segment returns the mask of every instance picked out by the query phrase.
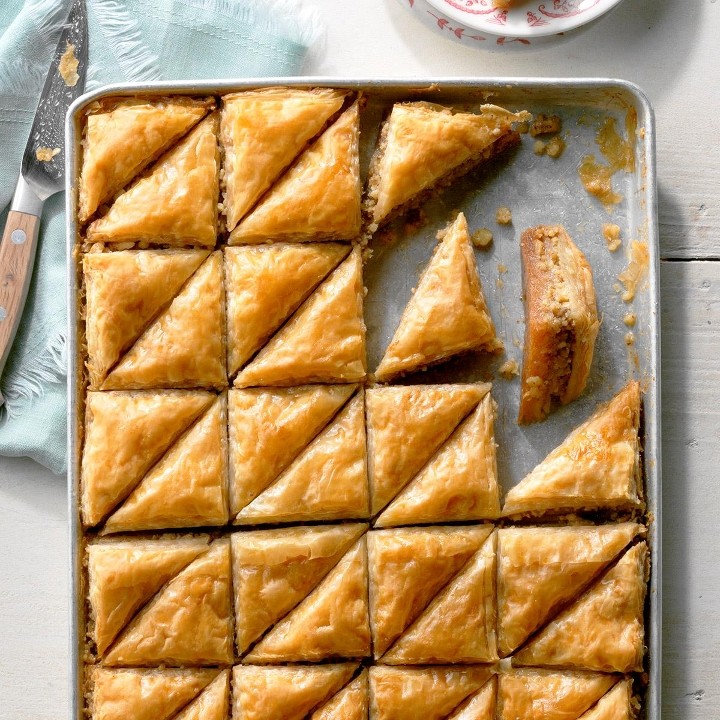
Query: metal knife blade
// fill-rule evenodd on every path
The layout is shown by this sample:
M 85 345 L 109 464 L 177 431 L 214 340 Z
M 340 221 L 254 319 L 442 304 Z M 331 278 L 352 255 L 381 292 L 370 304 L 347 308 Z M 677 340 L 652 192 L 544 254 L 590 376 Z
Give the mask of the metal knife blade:
M 65 116 L 70 105 L 84 90 L 87 62 L 87 26 L 84 0 L 74 0 L 70 12 L 54 54 L 35 115 L 28 142 L 23 157 L 21 171 L 0 244 L 0 374 L 4 368 L 19 324 L 32 274 L 41 216 L 44 200 L 63 189 L 65 160 L 64 135 Z M 5 402 L 0 393 L 0 406 Z

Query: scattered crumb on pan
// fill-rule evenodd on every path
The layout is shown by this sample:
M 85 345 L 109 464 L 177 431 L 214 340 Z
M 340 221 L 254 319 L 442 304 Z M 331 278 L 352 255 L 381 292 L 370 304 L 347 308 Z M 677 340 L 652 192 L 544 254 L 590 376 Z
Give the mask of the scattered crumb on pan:
M 504 206 L 499 206 L 496 211 L 496 222 L 501 225 L 508 225 L 512 223 L 512 215 L 511 211 L 508 207 Z
M 609 252 L 614 252 L 622 245 L 621 236 L 621 229 L 618 225 L 611 223 L 606 223 L 602 225 L 602 233 L 608 248 Z
M 478 248 L 484 249 L 490 246 L 493 241 L 493 234 L 488 228 L 484 227 L 476 230 L 472 233 L 471 238 L 473 245 Z
M 79 75 L 77 71 L 79 65 L 79 61 L 75 55 L 75 46 L 68 42 L 66 49 L 60 59 L 58 67 L 58 71 L 64 82 L 69 87 L 74 87 L 79 80 Z
M 649 251 L 647 243 L 635 240 L 633 240 L 630 246 L 628 266 L 619 274 L 618 278 L 624 288 L 621 299 L 625 302 L 631 302 L 634 298 L 638 288 L 639 284 L 646 274 L 649 266 Z

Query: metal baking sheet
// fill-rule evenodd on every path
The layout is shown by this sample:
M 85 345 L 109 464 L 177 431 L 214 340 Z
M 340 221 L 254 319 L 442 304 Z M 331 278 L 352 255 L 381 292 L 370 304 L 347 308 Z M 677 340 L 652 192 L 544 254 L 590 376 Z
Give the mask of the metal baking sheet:
M 475 250 L 484 291 L 507 354 L 498 358 L 467 356 L 429 371 L 422 381 L 494 380 L 493 394 L 499 405 L 496 428 L 499 474 L 504 492 L 514 485 L 596 407 L 632 377 L 641 379 L 645 393 L 642 433 L 651 556 L 651 570 L 646 631 L 648 681 L 643 717 L 659 720 L 661 674 L 660 433 L 658 247 L 655 171 L 655 131 L 652 109 L 641 89 L 624 81 L 601 79 L 458 78 L 454 79 L 376 80 L 301 77 L 260 79 L 226 82 L 129 84 L 109 86 L 82 97 L 69 109 L 66 132 L 67 164 L 67 245 L 70 264 L 68 291 L 69 323 L 69 509 L 71 541 L 71 589 L 72 719 L 83 716 L 82 668 L 84 639 L 84 598 L 78 493 L 82 419 L 81 336 L 78 295 L 76 202 L 84 111 L 93 102 L 105 96 L 213 95 L 274 85 L 343 87 L 364 92 L 367 99 L 361 126 L 362 167 L 365 172 L 381 120 L 393 102 L 420 99 L 476 110 L 483 102 L 561 116 L 566 149 L 558 160 L 533 154 L 533 137 L 524 134 L 521 148 L 463 178 L 424 205 L 416 221 L 374 240 L 365 273 L 369 369 L 375 369 L 436 242 L 435 235 L 459 209 L 465 213 L 471 230 L 490 227 L 495 239 L 488 250 Z M 592 266 L 602 324 L 587 390 L 580 399 L 554 413 L 546 422 L 520 428 L 516 424 L 520 379 L 504 380 L 497 375 L 498 366 L 510 357 L 522 362 L 523 321 L 519 234 L 532 225 L 563 223 Z M 590 153 L 602 160 L 596 141 L 597 130 L 608 115 L 615 118 L 618 129 L 623 129 L 628 112 L 636 112 L 638 131 L 635 144 L 636 172 L 615 174 L 612 185 L 625 199 L 610 213 L 583 189 L 576 169 L 582 157 Z M 650 261 L 647 275 L 631 305 L 623 302 L 617 290 L 618 275 L 626 265 L 630 239 L 647 242 Z M 623 247 L 611 255 L 601 235 L 601 225 L 610 222 L 620 225 Z M 500 226 L 494 221 L 497 207 L 506 206 L 512 210 L 512 225 Z M 635 327 L 627 328 L 622 319 L 631 310 L 638 317 Z M 632 330 L 635 344 L 627 347 L 625 337 Z

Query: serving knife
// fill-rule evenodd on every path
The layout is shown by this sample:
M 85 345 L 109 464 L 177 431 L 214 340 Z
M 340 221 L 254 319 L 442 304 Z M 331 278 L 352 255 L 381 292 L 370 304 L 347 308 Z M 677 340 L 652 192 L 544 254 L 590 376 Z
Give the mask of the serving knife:
M 32 273 L 37 244 L 40 219 L 44 203 L 49 197 L 63 189 L 65 172 L 64 124 L 68 107 L 84 90 L 87 62 L 87 25 L 84 0 L 74 0 L 53 57 L 34 118 L 22 161 L 21 172 L 10 208 L 0 247 L 0 376 L 4 369 L 22 314 Z M 0 406 L 5 402 L 0 393 Z

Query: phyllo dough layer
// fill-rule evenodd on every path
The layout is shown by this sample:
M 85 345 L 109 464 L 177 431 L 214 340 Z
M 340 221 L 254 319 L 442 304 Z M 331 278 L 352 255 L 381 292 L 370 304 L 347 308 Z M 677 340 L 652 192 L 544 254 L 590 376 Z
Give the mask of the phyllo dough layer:
M 214 105 L 214 99 L 193 100 L 189 98 L 175 97 L 148 101 L 136 99 L 126 99 L 107 105 L 101 102 L 88 114 L 83 143 L 83 153 L 81 174 L 79 186 L 79 216 L 82 223 L 88 220 L 102 203 L 107 201 L 161 154 L 171 146 L 207 113 Z
M 357 677 L 336 694 L 326 703 L 312 714 L 309 720 L 367 720 L 369 711 L 369 697 L 368 672 L 365 668 Z
M 90 716 L 95 720 L 201 720 L 223 720 L 227 716 L 219 714 L 218 705 L 227 708 L 229 672 L 215 669 L 110 669 L 95 667 L 90 674 L 91 696 L 89 700 Z M 201 716 L 192 712 L 200 705 L 205 711 Z
M 233 668 L 233 699 L 232 720 L 305 720 L 312 711 L 322 709 L 351 679 L 359 666 L 354 663 L 281 666 L 262 666 L 240 665 Z
M 526 230 L 521 237 L 521 251 L 523 267 L 526 321 L 519 422 L 526 423 L 542 420 L 551 412 L 553 401 L 565 405 L 577 398 L 584 390 L 591 367 L 595 341 L 600 327 L 591 268 L 584 255 L 577 247 L 562 226 L 540 226 Z
M 342 106 L 346 93 L 342 91 L 320 88 L 310 90 L 276 87 L 224 95 L 220 127 L 220 137 L 224 151 L 224 199 L 228 230 L 232 231 L 239 221 L 305 148 L 308 142 L 320 132 L 329 120 Z
M 388 381 L 400 375 L 419 370 L 447 359 L 462 352 L 483 350 L 493 352 L 501 348 L 483 293 L 465 216 L 461 212 L 447 229 L 419 280 L 417 287 L 403 313 L 398 327 L 375 373 L 377 381 Z
M 298 527 L 233 533 L 231 537 L 236 621 L 236 647 L 239 655 L 244 655 L 249 646 L 257 640 L 310 594 L 336 565 L 367 528 L 364 524 L 346 524 L 331 526 Z
M 639 429 L 641 398 L 639 382 L 631 381 L 605 405 L 600 406 L 588 420 L 570 433 L 566 439 L 517 485 L 508 492 L 503 509 L 503 515 L 559 513 L 570 510 L 618 509 L 629 510 L 641 508 L 643 503 L 639 456 Z
M 637 711 L 640 705 L 633 697 L 631 680 L 622 680 L 601 698 L 596 705 L 581 716 L 581 720 L 632 720 L 637 717 Z
M 453 112 L 450 108 L 425 102 L 395 104 L 387 121 L 382 127 L 376 150 L 372 159 L 367 187 L 367 202 L 371 231 L 398 214 L 414 206 L 424 197 L 423 193 L 443 185 L 509 146 L 519 144 L 519 136 L 512 128 L 513 123 L 528 119 L 530 115 L 526 112 L 514 113 L 492 105 L 483 105 L 480 114 Z
M 117 198 L 105 215 L 91 223 L 87 230 L 87 239 L 92 242 L 116 243 L 135 242 L 177 246 L 194 245 L 212 248 L 216 242 L 218 218 L 218 194 L 219 151 L 217 141 L 218 115 L 214 113 L 201 122 L 184 138 L 155 164 L 148 173 Z
M 171 302 L 150 324 L 109 373 L 102 385 L 103 390 L 186 387 L 206 387 L 221 388 L 227 385 L 225 365 L 225 306 L 221 252 L 215 252 L 210 254 Z
M 327 240 L 351 240 L 359 235 L 361 223 L 361 185 L 359 169 L 359 107 L 356 101 L 320 137 L 311 147 L 306 150 L 231 233 L 228 239 L 229 244 L 268 242 L 276 239 L 291 241 Z
M 490 384 L 476 384 L 395 386 L 369 388 L 366 393 L 368 445 L 368 470 L 373 515 L 379 513 L 419 471 L 448 438 L 460 423 L 490 390 Z
M 363 300 L 362 263 L 360 251 L 356 248 L 319 286 L 237 377 L 234 383 L 236 387 L 259 386 L 293 386 L 317 382 L 356 382 L 365 378 L 366 371 L 365 344 L 365 326 L 363 318 Z
M 377 665 L 369 669 L 370 688 L 370 720 L 415 720 L 421 716 L 424 720 L 457 720 L 464 717 L 461 713 L 478 693 L 482 693 L 486 685 L 492 682 L 493 672 L 490 668 L 476 665 L 460 666 L 433 666 L 420 668 L 407 666 L 387 666 Z M 492 715 L 480 715 L 478 720 L 492 720 Z M 478 717 L 470 714 L 469 718 Z
M 233 642 L 231 584 L 230 542 L 227 538 L 214 541 L 207 549 L 165 584 L 120 632 L 105 654 L 103 664 L 111 666 L 194 666 L 230 664 L 233 658 Z M 102 594 L 104 588 L 98 588 L 98 593 Z
M 621 523 L 616 525 L 588 526 L 503 528 L 498 531 L 498 645 L 501 656 L 510 655 L 562 608 L 581 594 L 644 528 L 636 523 Z
M 259 350 L 324 279 L 349 254 L 350 246 L 333 243 L 298 245 L 280 243 L 267 246 L 254 246 L 229 247 L 224 250 L 227 314 L 228 375 L 233 376 Z
M 272 663 L 318 661 L 335 658 L 361 658 L 371 656 L 371 640 L 368 613 L 367 563 L 366 540 L 364 535 L 351 547 L 318 585 L 281 621 L 275 625 L 245 657 L 244 661 L 250 663 Z

